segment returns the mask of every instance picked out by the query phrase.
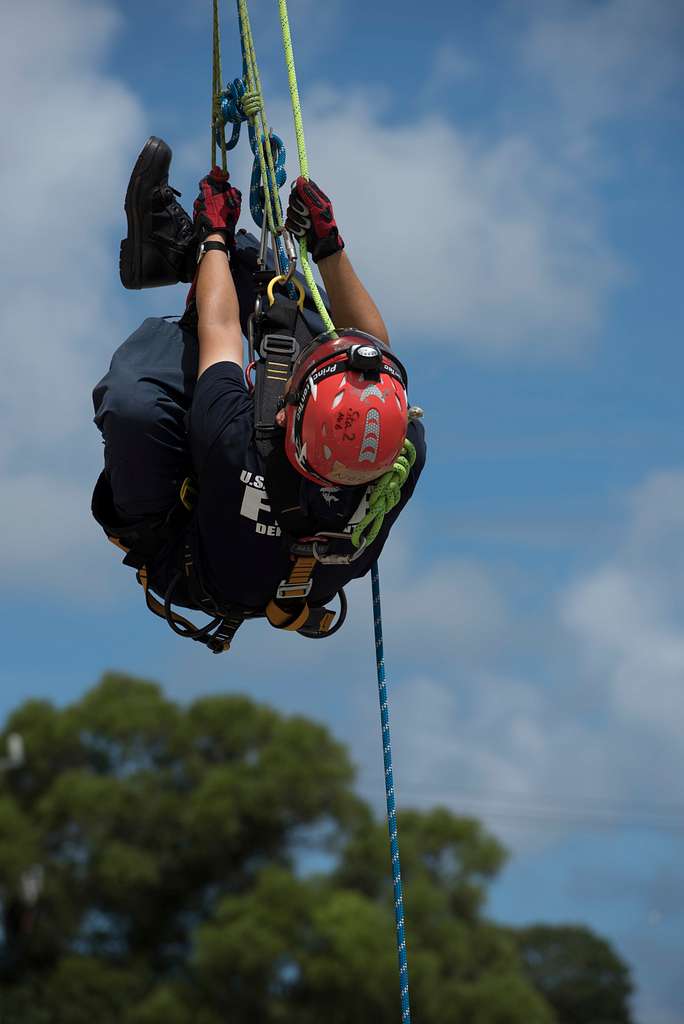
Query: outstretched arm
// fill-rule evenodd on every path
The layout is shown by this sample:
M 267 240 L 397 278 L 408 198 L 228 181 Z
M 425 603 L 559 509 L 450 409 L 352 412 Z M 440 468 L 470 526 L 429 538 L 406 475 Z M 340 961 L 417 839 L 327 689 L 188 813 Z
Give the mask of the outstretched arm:
M 196 287 L 196 298 L 198 313 L 199 362 L 198 377 L 210 366 L 218 362 L 229 361 L 243 365 L 243 339 L 240 325 L 238 301 L 228 259 L 225 253 L 217 250 L 207 252 L 202 258 L 198 272 Z M 207 241 L 225 241 L 223 234 L 213 233 L 207 236 Z
M 195 280 L 195 297 L 198 315 L 199 358 L 198 377 L 210 366 L 228 360 L 242 366 L 243 343 L 239 317 L 239 304 L 226 252 L 219 250 L 209 250 L 202 257 Z M 228 251 L 234 248 L 234 235 L 241 208 L 241 193 L 229 184 L 228 174 L 215 167 L 199 182 L 199 194 L 194 204 L 195 229 L 198 242 L 218 241 L 226 244 Z
M 387 329 L 383 319 L 375 303 L 356 273 L 346 253 L 341 251 L 320 260 L 319 267 L 324 284 L 330 300 L 333 321 L 337 329 L 354 328 L 367 332 L 386 344 L 389 344 Z
M 389 344 L 387 329 L 378 308 L 358 277 L 344 251 L 344 242 L 339 233 L 330 199 L 312 180 L 299 177 L 293 184 L 287 212 L 286 228 L 297 237 L 305 239 L 312 257 L 319 267 L 331 304 L 332 317 L 336 327 L 341 329 L 354 327 L 372 334 L 385 344 Z

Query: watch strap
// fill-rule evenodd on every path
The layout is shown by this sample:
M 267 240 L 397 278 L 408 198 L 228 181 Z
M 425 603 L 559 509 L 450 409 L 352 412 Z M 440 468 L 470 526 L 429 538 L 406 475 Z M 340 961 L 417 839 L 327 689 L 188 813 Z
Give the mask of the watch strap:
M 203 241 L 200 245 L 198 249 L 197 263 L 199 263 L 205 254 L 210 251 L 221 251 L 225 253 L 227 258 L 229 259 L 229 251 L 226 243 L 213 240 L 209 241 Z

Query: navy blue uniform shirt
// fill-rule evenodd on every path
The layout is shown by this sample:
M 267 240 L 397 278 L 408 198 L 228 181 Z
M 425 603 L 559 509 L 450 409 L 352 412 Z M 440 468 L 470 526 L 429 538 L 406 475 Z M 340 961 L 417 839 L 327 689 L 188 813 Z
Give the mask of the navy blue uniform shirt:
M 274 595 L 280 582 L 290 576 L 291 559 L 264 486 L 263 466 L 254 441 L 254 403 L 248 392 L 241 367 L 228 361 L 214 364 L 201 375 L 195 389 L 190 416 L 190 445 L 199 487 L 195 521 L 195 552 L 204 584 L 218 603 L 231 601 L 252 608 L 263 608 Z M 416 461 L 402 489 L 400 502 L 388 513 L 378 537 L 352 564 L 340 566 L 316 565 L 310 599 L 313 604 L 327 602 L 348 581 L 366 574 L 380 553 L 392 525 L 411 496 L 427 456 L 422 424 L 412 421 L 407 435 L 416 448 Z M 321 528 L 339 532 L 361 520 L 367 509 L 367 487 L 322 488 L 302 478 L 292 469 L 300 483 L 300 504 Z

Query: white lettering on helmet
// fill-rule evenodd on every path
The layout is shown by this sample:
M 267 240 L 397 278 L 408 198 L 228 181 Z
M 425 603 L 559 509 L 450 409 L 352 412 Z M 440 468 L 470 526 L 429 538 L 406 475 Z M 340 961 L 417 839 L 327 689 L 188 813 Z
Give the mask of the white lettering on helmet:
M 314 371 L 307 379 L 315 383 L 326 377 L 339 372 L 339 365 L 336 363 L 332 363 Z M 342 383 L 346 383 L 344 377 Z

